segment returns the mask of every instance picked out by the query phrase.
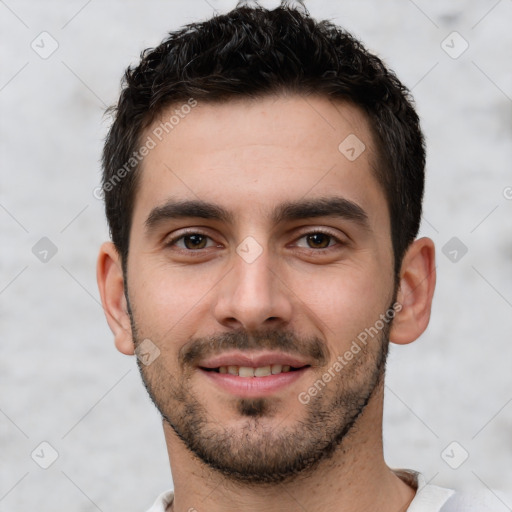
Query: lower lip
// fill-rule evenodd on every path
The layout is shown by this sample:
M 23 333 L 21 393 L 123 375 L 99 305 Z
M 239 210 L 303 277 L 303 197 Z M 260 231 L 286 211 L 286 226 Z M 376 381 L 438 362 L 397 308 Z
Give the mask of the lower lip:
M 215 384 L 227 392 L 240 397 L 258 397 L 267 396 L 282 390 L 302 377 L 310 367 L 304 367 L 298 370 L 261 377 L 244 377 L 228 374 L 223 374 L 213 371 L 207 371 L 199 368 L 201 373 L 211 380 Z

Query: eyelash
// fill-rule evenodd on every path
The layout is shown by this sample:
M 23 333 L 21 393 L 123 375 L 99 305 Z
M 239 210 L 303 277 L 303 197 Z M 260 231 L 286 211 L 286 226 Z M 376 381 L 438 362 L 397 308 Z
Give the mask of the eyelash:
M 315 230 L 305 232 L 295 239 L 295 243 L 304 238 L 310 236 L 318 234 L 326 236 L 330 238 L 330 242 L 334 242 L 334 245 L 329 245 L 325 248 L 320 248 L 302 247 L 303 250 L 309 251 L 317 253 L 322 252 L 326 252 L 340 247 L 346 245 L 346 242 L 342 241 L 339 237 L 332 233 L 328 230 L 324 229 L 313 229 Z
M 175 245 L 179 241 L 183 239 L 188 236 L 199 235 L 213 240 L 213 238 L 206 234 L 200 231 L 196 230 L 189 230 L 182 232 L 176 236 L 165 242 L 165 247 L 171 247 Z M 177 248 L 180 250 L 192 254 L 201 252 L 201 249 L 194 250 L 190 249 L 182 248 Z
M 294 243 L 296 243 L 300 240 L 308 236 L 319 234 L 327 236 L 336 243 L 325 248 L 320 248 L 302 247 L 301 249 L 317 253 L 324 252 L 334 249 L 338 246 L 348 245 L 346 241 L 342 241 L 339 237 L 327 230 L 317 229 L 313 229 L 312 231 L 308 231 L 303 233 L 295 239 Z M 194 235 L 198 235 L 214 240 L 209 235 L 197 230 L 190 230 L 181 233 L 178 235 L 165 242 L 165 247 L 172 247 L 179 241 L 188 236 Z M 192 254 L 196 253 L 200 254 L 203 249 L 189 249 L 179 248 L 179 250 Z

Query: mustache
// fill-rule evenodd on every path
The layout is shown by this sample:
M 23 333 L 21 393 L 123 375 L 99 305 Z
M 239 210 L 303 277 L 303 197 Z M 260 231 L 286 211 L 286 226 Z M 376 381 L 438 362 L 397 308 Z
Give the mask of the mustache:
M 266 349 L 285 352 L 297 356 L 302 356 L 313 360 L 320 366 L 325 365 L 329 359 L 329 350 L 319 337 L 301 337 L 289 331 L 271 330 L 249 333 L 243 329 L 210 336 L 192 339 L 180 349 L 178 358 L 181 366 L 197 365 L 201 361 L 209 357 L 217 355 L 230 350 L 246 351 Z

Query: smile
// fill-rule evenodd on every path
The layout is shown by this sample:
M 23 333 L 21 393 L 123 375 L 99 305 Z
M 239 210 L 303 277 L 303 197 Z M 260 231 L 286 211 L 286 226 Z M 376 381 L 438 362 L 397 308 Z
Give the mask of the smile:
M 266 377 L 271 375 L 275 375 L 299 370 L 300 368 L 291 367 L 290 365 L 273 364 L 259 367 L 239 366 L 232 365 L 226 366 L 221 366 L 217 368 L 203 368 L 204 370 L 216 372 L 222 374 L 229 374 L 245 378 L 260 377 Z
M 291 391 L 294 386 L 298 388 L 293 393 L 298 393 L 307 387 L 304 382 L 300 387 L 292 385 L 308 373 L 311 368 L 309 365 L 299 368 L 285 367 L 280 369 L 278 373 L 268 373 L 268 366 L 255 368 L 249 367 L 228 366 L 221 372 L 221 367 L 214 369 L 199 368 L 199 373 L 209 381 L 209 385 L 223 392 L 227 392 L 230 395 L 240 398 L 261 398 L 271 396 L 280 392 Z M 272 365 L 270 367 L 275 366 L 274 371 L 278 370 L 280 365 Z

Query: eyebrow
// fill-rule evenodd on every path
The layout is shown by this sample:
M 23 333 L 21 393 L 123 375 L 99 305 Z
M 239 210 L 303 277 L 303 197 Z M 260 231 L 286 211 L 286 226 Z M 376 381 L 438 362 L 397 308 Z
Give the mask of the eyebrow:
M 301 200 L 293 202 L 288 202 L 281 205 L 273 212 L 272 219 L 274 223 L 320 217 L 336 217 L 352 221 L 369 231 L 370 227 L 368 216 L 364 209 L 356 203 L 345 198 L 336 196 L 330 197 Z
M 148 232 L 152 231 L 160 224 L 168 220 L 184 218 L 197 218 L 217 220 L 229 223 L 233 221 L 233 215 L 223 208 L 215 204 L 200 200 L 193 200 L 177 201 L 169 200 L 166 204 L 154 208 L 146 220 L 145 225 Z
M 296 220 L 323 217 L 335 217 L 344 219 L 354 222 L 366 230 L 370 230 L 368 216 L 364 209 L 356 203 L 345 198 L 336 196 L 285 202 L 274 209 L 270 219 L 275 224 Z M 222 207 L 212 203 L 201 200 L 192 200 L 178 201 L 170 200 L 166 204 L 154 208 L 145 221 L 146 231 L 151 232 L 159 225 L 168 220 L 187 218 L 199 218 L 211 220 L 216 220 L 227 223 L 233 223 L 234 215 Z

